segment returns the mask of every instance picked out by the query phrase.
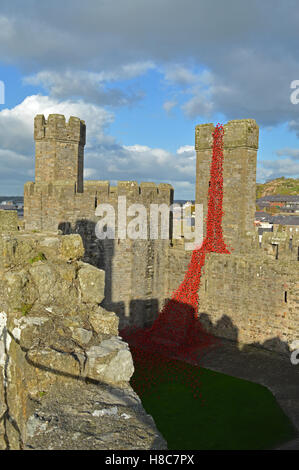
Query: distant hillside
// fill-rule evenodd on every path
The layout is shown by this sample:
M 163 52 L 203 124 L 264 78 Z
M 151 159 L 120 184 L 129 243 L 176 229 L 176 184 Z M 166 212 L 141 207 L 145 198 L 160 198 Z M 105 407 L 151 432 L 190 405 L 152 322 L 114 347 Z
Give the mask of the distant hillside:
M 281 177 L 267 182 L 263 184 L 259 183 L 256 184 L 256 197 L 257 199 L 264 196 L 281 194 L 282 195 L 299 195 L 299 179 Z

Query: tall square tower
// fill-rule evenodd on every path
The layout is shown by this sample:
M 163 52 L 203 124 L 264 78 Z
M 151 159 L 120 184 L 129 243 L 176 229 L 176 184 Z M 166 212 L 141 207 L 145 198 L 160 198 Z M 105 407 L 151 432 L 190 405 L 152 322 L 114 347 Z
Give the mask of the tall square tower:
M 245 119 L 243 120 L 233 120 L 224 125 L 223 150 L 223 214 L 222 226 L 225 243 L 237 252 L 246 247 L 248 236 L 254 232 L 254 218 L 256 194 L 256 165 L 258 145 L 259 129 L 254 119 Z M 210 123 L 196 126 L 195 134 L 196 164 L 196 203 L 203 204 L 204 219 L 206 219 L 208 203 L 208 192 L 210 177 L 210 169 L 212 154 L 214 125 Z M 206 227 L 204 222 L 204 237 L 206 234 Z
M 34 136 L 36 148 L 35 169 L 35 183 L 74 182 L 77 193 L 83 193 L 83 176 L 84 148 L 86 137 L 86 129 L 85 122 L 76 117 L 71 117 L 67 123 L 63 115 L 55 114 L 50 114 L 47 121 L 43 115 L 36 115 L 34 122 Z

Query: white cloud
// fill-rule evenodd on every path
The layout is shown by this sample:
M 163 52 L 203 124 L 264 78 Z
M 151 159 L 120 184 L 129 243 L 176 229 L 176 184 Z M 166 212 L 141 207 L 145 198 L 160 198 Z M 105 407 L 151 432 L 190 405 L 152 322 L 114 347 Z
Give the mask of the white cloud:
M 185 66 L 177 64 L 172 64 L 165 67 L 164 76 L 167 84 L 172 87 L 178 86 L 183 88 L 180 90 L 176 90 L 176 94 L 180 96 L 183 101 L 181 108 L 188 117 L 193 118 L 198 116 L 205 117 L 210 117 L 216 109 L 213 99 L 213 95 L 215 91 L 215 78 L 211 72 L 207 70 L 203 70 L 199 72 L 194 72 L 191 67 L 189 69 Z M 171 109 L 178 102 L 169 100 L 164 103 L 163 108 L 167 111 Z
M 95 169 L 91 168 L 85 168 L 84 171 L 84 178 L 88 179 L 89 178 L 92 176 L 96 175 L 97 171 Z
M 105 129 L 113 120 L 113 115 L 102 108 L 82 102 L 62 101 L 39 95 L 28 96 L 28 97 L 18 105 L 11 109 L 5 109 L 0 112 L 0 156 L 2 181 L 1 194 L 20 194 L 22 186 L 28 178 L 33 176 L 34 172 L 34 145 L 33 134 L 34 118 L 36 114 L 44 114 L 46 118 L 51 114 L 56 113 L 65 115 L 67 119 L 72 115 L 77 116 L 86 121 L 88 127 L 86 148 L 98 145 L 108 145 L 115 140 L 105 134 Z
M 86 121 L 88 128 L 87 139 L 104 141 L 104 128 L 110 124 L 114 119 L 113 114 L 98 106 L 89 104 L 82 101 L 73 101 L 69 100 L 63 101 L 40 95 L 33 95 L 25 98 L 23 102 L 11 109 L 5 109 L 0 112 L 0 146 L 6 148 L 14 150 L 19 147 L 28 152 L 28 148 L 32 146 L 34 117 L 38 114 L 44 114 L 46 118 L 50 114 L 56 113 L 65 115 L 67 119 L 71 116 L 77 116 Z
M 267 180 L 271 180 L 282 176 L 292 178 L 299 178 L 299 161 L 296 161 L 296 159 L 287 157 L 288 158 L 280 158 L 272 161 L 268 160 L 261 162 L 257 169 L 257 180 L 258 182 Z
M 280 149 L 275 152 L 277 156 L 288 156 L 292 158 L 293 159 L 299 159 L 299 149 L 296 149 L 287 147 L 285 148 Z
M 177 149 L 176 153 L 172 153 L 164 149 L 138 145 L 132 146 L 123 146 L 115 155 L 111 155 L 109 159 L 109 170 L 118 174 L 120 179 L 136 179 L 139 181 L 145 180 L 150 181 L 167 182 L 170 180 L 179 182 L 189 179 L 194 186 L 195 176 L 195 151 L 193 146 L 186 145 Z
M 24 77 L 23 83 L 33 85 L 41 85 L 49 92 L 51 97 L 62 99 L 73 97 L 84 97 L 85 100 L 101 105 L 124 106 L 132 103 L 142 98 L 143 94 L 140 90 L 128 91 L 126 92 L 118 88 L 107 88 L 106 85 L 108 83 L 132 79 L 141 76 L 156 66 L 151 61 L 123 64 L 113 69 L 97 73 L 84 70 L 65 70 L 63 71 L 43 70 L 35 74 Z
M 166 112 L 166 113 L 170 113 L 173 108 L 177 105 L 177 102 L 175 101 L 166 101 L 165 103 L 164 101 L 163 108 Z
M 85 151 L 85 166 L 84 177 L 103 180 L 128 180 L 164 182 L 174 181 L 178 183 L 178 188 L 183 188 L 185 192 L 192 187 L 194 193 L 195 169 L 195 152 L 193 146 L 187 145 L 179 147 L 174 154 L 162 148 L 154 148 L 138 144 L 127 146 L 117 144 L 114 137 L 108 135 L 108 127 L 114 118 L 113 114 L 98 106 L 79 101 L 62 101 L 42 95 L 34 95 L 26 98 L 23 102 L 11 109 L 5 109 L 0 112 L 0 158 L 3 178 L 1 191 L 2 195 L 15 193 L 20 195 L 20 189 L 27 180 L 34 178 L 34 152 L 33 129 L 34 118 L 36 114 L 44 114 L 47 120 L 48 115 L 53 113 L 64 114 L 67 120 L 70 116 L 76 116 L 86 121 L 87 130 L 87 141 Z M 186 197 L 194 197 L 189 192 Z
M 27 156 L 23 154 L 15 152 L 11 150 L 5 149 L 1 149 L 0 147 L 0 159 L 2 166 L 1 171 L 1 175 L 3 170 L 8 169 L 14 170 L 20 166 L 23 167 L 26 171 L 26 167 L 30 166 L 30 158 Z
M 290 158 L 282 158 L 284 159 L 280 159 L 273 161 L 264 161 L 263 163 L 263 167 L 281 173 L 281 175 L 288 176 L 297 177 L 299 174 L 299 161 L 294 161 L 294 159 Z
M 201 117 L 210 118 L 215 110 L 215 106 L 211 98 L 211 93 L 204 91 L 198 88 L 192 90 L 193 97 L 184 104 L 182 105 L 182 109 L 187 116 L 193 118 L 201 116 Z
M 288 126 L 290 130 L 295 132 L 298 138 L 299 138 L 299 119 L 291 119 L 293 120 L 289 121 Z
M 140 62 L 130 63 L 122 65 L 121 67 L 117 68 L 112 72 L 104 72 L 104 76 L 106 80 L 126 80 L 134 78 L 142 75 L 146 73 L 150 70 L 155 68 L 154 62 L 150 61 L 142 61 Z
M 268 180 L 271 180 L 273 175 L 274 174 L 272 170 L 263 168 L 262 167 L 258 167 L 257 169 L 256 180 L 258 183 L 262 183 Z
M 135 144 L 137 145 L 128 146 L 124 146 L 123 148 L 130 151 L 138 153 L 144 153 L 150 150 L 150 147 L 146 146 L 139 145 Z
M 212 84 L 214 79 L 213 74 L 207 70 L 203 70 L 199 72 L 194 72 L 191 67 L 189 69 L 187 66 L 180 64 L 170 64 L 165 67 L 164 76 L 165 80 L 172 84 L 176 84 L 182 86 L 190 86 L 197 85 L 208 86 Z
M 177 149 L 177 153 L 179 154 L 186 153 L 190 154 L 189 157 L 190 158 L 194 159 L 196 158 L 195 147 L 190 145 L 184 145 L 186 146 L 182 146 Z
M 165 71 L 165 79 L 168 81 L 182 86 L 195 84 L 197 81 L 197 76 L 190 70 L 182 65 L 178 64 L 174 64 L 166 66 Z

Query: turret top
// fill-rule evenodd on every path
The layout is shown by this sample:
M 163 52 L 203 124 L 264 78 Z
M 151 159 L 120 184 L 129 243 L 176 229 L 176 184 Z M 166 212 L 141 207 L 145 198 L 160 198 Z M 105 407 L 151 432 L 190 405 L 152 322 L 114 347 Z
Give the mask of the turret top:
M 245 147 L 258 149 L 259 127 L 254 119 L 243 119 L 241 120 L 232 120 L 224 125 L 223 147 L 228 148 Z M 195 129 L 195 149 L 198 150 L 211 149 L 213 145 L 213 138 L 212 134 L 214 130 L 214 125 L 210 123 L 208 124 L 197 125 Z
M 86 137 L 86 127 L 85 122 L 77 117 L 71 116 L 68 122 L 66 122 L 65 116 L 60 114 L 49 114 L 47 121 L 44 115 L 36 115 L 34 122 L 34 138 L 36 141 L 40 140 L 49 139 L 63 141 L 68 141 L 77 142 L 82 145 L 85 145 Z

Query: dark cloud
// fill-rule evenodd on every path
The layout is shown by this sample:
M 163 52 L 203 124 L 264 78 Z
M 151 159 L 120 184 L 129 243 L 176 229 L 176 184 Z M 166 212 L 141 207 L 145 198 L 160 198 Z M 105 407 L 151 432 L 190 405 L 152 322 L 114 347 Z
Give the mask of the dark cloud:
M 43 70 L 65 73 L 65 70 L 90 70 L 96 73 L 114 70 L 132 63 L 151 61 L 165 68 L 165 74 L 170 76 L 169 65 L 183 64 L 180 75 L 181 84 L 191 85 L 190 96 L 182 110 L 190 117 L 204 116 L 212 112 L 222 112 L 228 119 L 248 117 L 254 118 L 262 125 L 272 125 L 298 119 L 299 107 L 290 102 L 290 83 L 299 77 L 299 65 L 298 61 L 299 39 L 298 31 L 299 11 L 297 2 L 293 0 L 266 0 L 262 1 L 228 0 L 224 2 L 199 0 L 131 0 L 127 2 L 120 0 L 88 0 L 84 2 L 73 0 L 43 2 L 35 0 L 2 0 L 0 10 L 0 52 L 2 60 L 19 65 L 27 73 L 37 73 Z M 137 99 L 138 95 L 125 95 L 118 89 L 105 92 L 90 82 L 85 94 L 103 104 L 125 105 Z M 190 69 L 191 65 L 205 67 L 213 75 L 213 83 L 209 88 L 209 95 L 203 94 L 200 86 L 196 85 L 196 77 Z M 56 86 L 56 96 L 65 98 L 70 97 L 74 89 L 59 94 Z
M 111 1 L 89 0 L 83 2 L 76 0 L 64 0 L 63 4 L 59 1 L 43 2 L 32 0 L 17 0 L 13 2 L 2 0 L 0 12 L 8 19 L 9 23 L 2 31 L 1 36 L 10 40 L 3 44 L 1 56 L 8 58 L 13 56 L 25 64 L 55 67 L 68 63 L 80 68 L 109 66 L 153 57 L 165 61 L 185 58 L 206 56 L 206 48 L 219 49 L 237 39 L 239 43 L 248 41 L 248 37 L 259 23 L 259 3 L 255 0 L 248 2 L 237 0 L 228 0 L 224 3 L 214 0 L 209 1 L 179 0 L 132 0 L 128 2 L 120 0 Z

